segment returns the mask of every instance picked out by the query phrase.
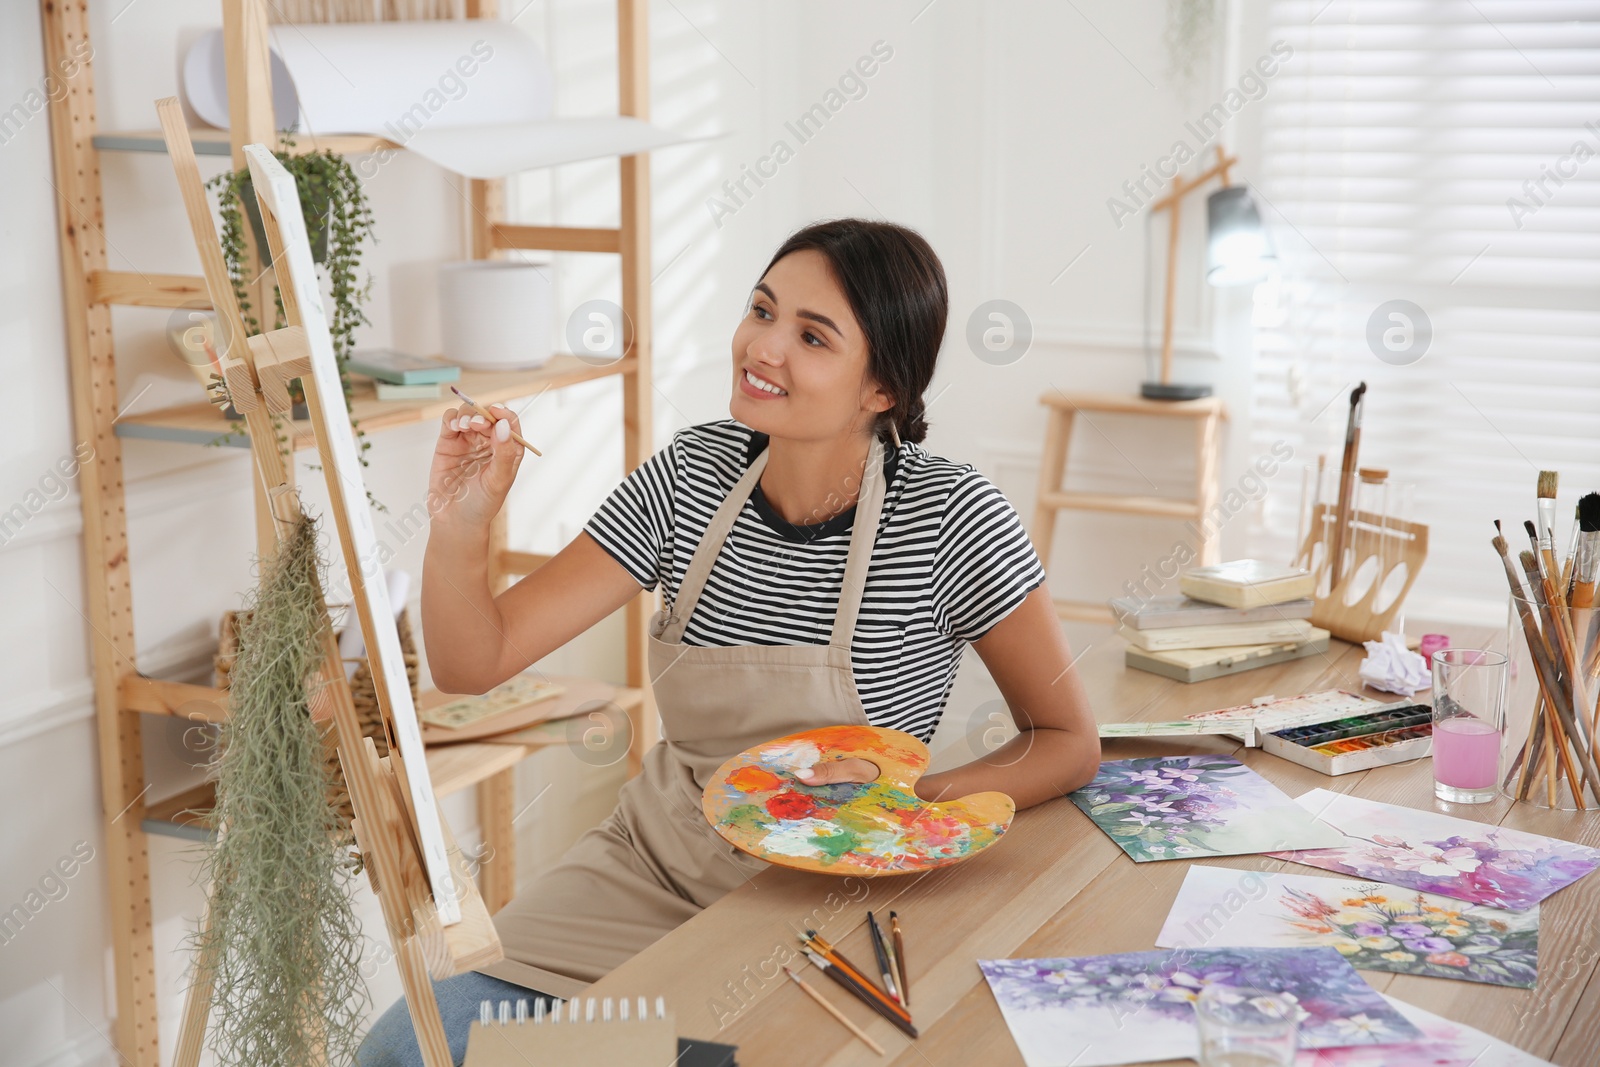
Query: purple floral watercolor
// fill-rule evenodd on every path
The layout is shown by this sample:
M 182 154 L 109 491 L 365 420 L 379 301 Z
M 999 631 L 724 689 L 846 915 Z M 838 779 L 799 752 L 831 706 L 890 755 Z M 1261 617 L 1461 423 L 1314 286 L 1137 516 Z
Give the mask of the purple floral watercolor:
M 1534 986 L 1538 974 L 1539 908 L 1515 911 L 1468 904 L 1449 898 L 1366 881 L 1305 875 L 1269 874 L 1202 865 L 1191 866 L 1155 944 L 1162 947 L 1327 947 L 1336 950 L 1355 968 L 1527 988 Z
M 1198 1051 L 1193 1004 L 1208 985 L 1254 988 L 1288 994 L 1300 1008 L 1299 1044 L 1304 1050 L 1417 1041 L 1422 1033 L 1372 989 L 1334 948 L 1237 948 L 1160 950 L 1091 957 L 977 961 L 1028 1063 L 1110 1064 L 1192 1056 Z
M 1144 758 L 1102 763 L 1096 779 L 1069 797 L 1136 862 L 1202 856 L 1251 854 L 1291 844 L 1301 849 L 1337 843 L 1340 836 L 1311 818 L 1288 797 L 1261 776 L 1232 757 L 1203 755 Z
M 1298 799 L 1300 807 L 1346 836 L 1342 846 L 1269 853 L 1276 857 L 1315 867 L 1498 908 L 1524 910 L 1600 867 L 1600 850 L 1563 840 L 1317 789 Z
M 1295 1067 L 1549 1067 L 1548 1062 L 1480 1031 L 1433 1014 L 1386 995 L 1386 1000 L 1423 1031 L 1423 1040 L 1414 1043 L 1380 1047 L 1359 1047 L 1300 1052 Z

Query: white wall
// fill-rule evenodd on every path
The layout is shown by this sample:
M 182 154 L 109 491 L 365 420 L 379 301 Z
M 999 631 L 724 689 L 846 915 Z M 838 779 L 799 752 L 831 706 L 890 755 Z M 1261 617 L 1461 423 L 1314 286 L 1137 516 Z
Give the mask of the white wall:
M 977 464 L 1029 515 L 1043 422 L 1037 396 L 1051 387 L 1129 392 L 1141 381 L 1143 223 L 1115 227 L 1104 203 L 1217 95 L 1205 72 L 1186 90 L 1167 83 L 1158 4 L 905 2 L 741 4 L 681 0 L 652 6 L 654 118 L 675 129 L 731 135 L 653 158 L 658 444 L 680 426 L 726 415 L 728 339 L 756 273 L 787 232 L 821 215 L 877 214 L 921 229 L 942 256 L 952 285 L 951 329 L 932 392 L 930 450 Z M 0 908 L 18 901 L 76 840 L 102 848 L 76 495 L 48 504 L 0 554 L 0 810 L 5 810 Z M 250 585 L 251 506 L 245 454 L 133 441 L 125 450 L 140 670 L 169 677 L 203 676 L 219 617 Z M 0 149 L 0 337 L 15 401 L 0 427 L 0 506 L 10 507 L 72 446 L 47 123 L 40 115 Z M 21 1064 L 111 1063 L 104 872 L 92 861 L 13 943 L 0 947 L 0 1023 L 11 1036 L 5 1060 Z M 454 178 L 402 154 L 369 180 L 380 241 L 369 260 L 378 282 L 363 343 L 427 350 L 438 342 L 432 269 L 463 254 L 466 210 Z M 525 470 L 511 507 L 517 546 L 549 552 L 567 541 L 618 480 L 620 407 L 614 382 L 550 393 L 522 414 L 533 439 L 561 444 Z M 151 100 L 175 91 L 173 47 L 180 34 L 219 20 L 213 0 L 91 1 L 102 128 L 152 128 Z M 102 168 L 112 268 L 197 273 L 165 157 L 106 154 Z M 532 0 L 517 22 L 556 57 L 562 114 L 602 114 L 615 108 L 613 5 L 603 0 Z M 1064 520 L 1051 581 L 1058 593 L 1100 598 L 1168 551 L 1182 529 L 1107 516 Z M 1184 494 L 1190 477 L 1188 439 L 1108 417 L 1075 438 L 1073 485 Z M 525 876 L 603 814 L 620 779 L 617 769 L 597 773 L 556 750 L 522 766 L 520 796 L 553 787 L 519 825 Z M 1237 321 L 1238 299 L 1214 309 L 1200 287 L 1198 227 L 1186 234 L 1179 322 L 1179 376 L 1214 380 L 1234 410 L 1230 441 L 1245 441 L 1248 347 L 1213 323 Z M 169 1052 L 181 999 L 181 938 L 200 907 L 191 845 L 151 839 L 164 1048 Z M 195 386 L 164 348 L 164 312 L 121 310 L 116 317 L 121 396 L 141 409 L 195 397 Z M 521 180 L 516 193 L 524 219 L 588 226 L 615 223 L 614 166 L 595 162 Z M 375 494 L 398 514 L 423 497 L 432 430 L 422 427 L 377 436 L 368 478 Z M 1030 352 L 1007 367 L 981 362 L 965 342 L 967 320 L 980 303 L 1001 297 L 1024 307 L 1037 332 Z M 20 99 L 43 76 L 37 9 L 19 2 L 0 10 L 0 108 Z M 803 146 L 785 129 L 880 39 L 894 50 L 865 88 Z M 558 256 L 561 313 L 592 297 L 618 298 L 616 275 L 603 256 Z M 546 668 L 621 675 L 620 631 L 615 618 L 549 658 Z M 975 660 L 959 681 L 936 751 L 989 713 L 994 692 Z M 730 215 L 717 218 L 710 201 L 783 137 L 796 155 Z M 157 795 L 181 783 L 183 750 L 168 723 L 145 720 Z M 459 837 L 473 839 L 475 816 L 467 796 L 444 805 Z M 374 966 L 373 997 L 380 1008 L 399 991 L 392 969 Z M 1223 473 L 1225 485 L 1252 459 L 1231 445 Z M 309 505 L 320 509 L 319 473 L 300 469 Z M 1224 529 L 1225 553 L 1244 550 L 1242 519 Z M 401 566 L 420 569 L 421 540 L 400 547 Z M 362 894 L 370 931 L 381 930 L 371 899 Z

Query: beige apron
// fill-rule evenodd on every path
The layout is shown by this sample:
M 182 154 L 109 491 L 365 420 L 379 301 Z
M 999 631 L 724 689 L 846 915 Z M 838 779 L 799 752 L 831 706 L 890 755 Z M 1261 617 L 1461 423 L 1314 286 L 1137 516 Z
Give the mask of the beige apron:
M 759 454 L 719 508 L 691 560 L 671 613 L 657 611 L 650 620 L 649 669 L 665 738 L 645 754 L 642 772 L 623 785 L 616 808 L 600 825 L 584 834 L 555 866 L 532 881 L 494 918 L 507 958 L 481 972 L 560 997 L 570 997 L 768 866 L 723 840 L 706 821 L 700 805 L 704 786 L 719 766 L 734 755 L 766 740 L 832 724 L 869 724 L 852 675 L 850 647 L 884 499 L 883 445 L 874 435 L 864 471 L 836 618 L 828 645 L 685 646 L 680 640 L 727 534 L 767 464 L 768 451 Z

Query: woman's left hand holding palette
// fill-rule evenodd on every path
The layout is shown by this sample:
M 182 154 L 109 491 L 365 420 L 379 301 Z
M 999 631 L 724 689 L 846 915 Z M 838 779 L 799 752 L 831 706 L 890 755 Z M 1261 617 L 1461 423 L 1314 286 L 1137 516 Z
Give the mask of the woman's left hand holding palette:
M 958 863 L 996 842 L 1009 826 L 1016 807 L 1005 793 L 987 792 L 942 802 L 923 801 L 914 786 L 928 766 L 928 748 L 909 734 L 878 727 L 841 725 L 802 732 L 759 745 L 729 760 L 715 773 L 703 796 L 703 811 L 718 833 L 744 851 L 778 865 L 838 875 L 908 873 Z

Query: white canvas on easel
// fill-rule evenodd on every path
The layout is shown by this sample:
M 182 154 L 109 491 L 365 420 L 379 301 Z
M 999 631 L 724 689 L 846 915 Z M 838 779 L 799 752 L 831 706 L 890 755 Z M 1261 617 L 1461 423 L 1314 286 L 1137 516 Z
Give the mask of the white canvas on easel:
M 315 431 L 326 469 L 332 506 L 341 514 L 350 539 L 341 539 L 358 620 L 366 641 L 377 698 L 395 742 L 390 758 L 411 816 L 441 925 L 460 923 L 462 914 L 426 760 L 418 717 L 412 699 L 394 614 L 390 604 L 355 440 L 343 401 L 343 389 L 294 178 L 263 145 L 248 145 L 244 148 L 257 197 L 276 220 L 283 246 L 275 263 L 279 288 L 298 305 L 317 396 L 337 400 L 333 411 L 311 404 L 313 419 L 321 419 Z

